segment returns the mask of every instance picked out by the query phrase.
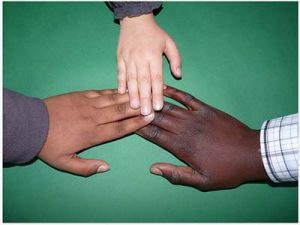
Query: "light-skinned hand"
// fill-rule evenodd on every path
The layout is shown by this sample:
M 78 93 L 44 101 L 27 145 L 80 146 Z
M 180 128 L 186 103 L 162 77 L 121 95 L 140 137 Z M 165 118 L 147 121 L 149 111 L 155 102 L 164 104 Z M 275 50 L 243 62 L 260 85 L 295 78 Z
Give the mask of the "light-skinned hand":
M 47 98 L 44 101 L 48 109 L 49 115 L 49 127 L 48 136 L 44 145 L 38 157 L 50 165 L 60 170 L 83 176 L 88 176 L 98 172 L 104 172 L 110 169 L 106 161 L 95 159 L 83 159 L 76 154 L 89 147 L 113 140 L 134 132 L 152 121 L 155 115 L 142 116 L 139 109 L 135 110 L 130 107 L 128 94 L 118 94 L 116 90 L 103 90 L 101 91 L 91 91 L 75 92 Z
M 152 13 L 134 17 L 127 17 L 121 20 L 120 21 L 120 32 L 117 52 L 118 72 L 118 91 L 122 94 L 128 89 L 131 107 L 135 109 L 141 107 L 141 114 L 145 115 L 149 115 L 153 109 L 156 110 L 160 110 L 163 106 L 163 63 L 162 58 L 164 53 L 166 55 L 169 61 L 171 70 L 174 76 L 181 77 L 181 58 L 175 43 L 169 35 L 163 30 L 157 24 Z
M 162 111 L 155 113 L 155 118 L 152 123 L 138 131 L 138 134 L 164 148 L 168 151 L 187 164 L 187 166 L 178 166 L 167 163 L 156 163 L 151 166 L 151 173 L 162 176 L 174 184 L 187 185 L 201 190 L 205 190 L 229 188 L 235 187 L 247 181 L 267 180 L 267 177 L 259 150 L 260 144 L 259 131 L 251 129 L 239 121 L 227 114 L 200 101 L 189 94 L 173 88 L 169 87 L 163 91 L 165 95 L 185 105 L 187 109 L 166 102 Z

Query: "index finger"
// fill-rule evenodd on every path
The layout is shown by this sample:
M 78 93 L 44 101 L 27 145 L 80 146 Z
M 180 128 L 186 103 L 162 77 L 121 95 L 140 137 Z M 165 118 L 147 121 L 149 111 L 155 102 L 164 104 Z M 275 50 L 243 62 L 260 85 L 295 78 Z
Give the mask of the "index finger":
M 164 95 L 173 99 L 181 103 L 191 110 L 199 110 L 204 104 L 193 96 L 192 95 L 177 89 L 169 86 L 167 86 L 165 90 L 164 88 Z
M 148 124 L 152 121 L 154 117 L 154 113 L 149 114 L 151 115 L 145 116 L 139 115 L 137 116 L 122 120 L 110 123 L 102 124 L 97 126 L 95 134 L 96 138 L 96 143 L 101 143 L 123 137 L 124 136 L 132 133 L 135 132 Z
M 126 94 L 113 93 L 115 94 L 109 94 L 109 92 L 106 93 L 108 94 L 104 94 L 100 95 L 97 97 L 92 98 L 89 100 L 92 105 L 97 108 L 103 108 L 109 106 L 118 104 L 125 103 L 129 101 L 129 96 L 126 92 Z
M 152 124 L 149 124 L 136 132 L 137 134 L 146 139 L 156 144 L 178 157 L 180 157 L 180 150 L 177 148 L 174 140 L 177 140 L 177 135 L 164 129 Z
M 112 94 L 118 93 L 118 90 L 114 89 L 106 89 L 104 90 L 90 90 L 84 91 L 82 92 L 85 97 L 89 98 L 93 98 L 101 96 L 101 95 Z
M 131 108 L 128 101 L 124 103 L 111 105 L 103 108 L 97 109 L 96 108 L 95 112 L 92 117 L 97 123 L 98 125 L 101 124 L 105 124 L 122 120 L 135 116 L 139 115 L 140 114 L 140 110 L 134 109 Z
M 162 57 L 157 56 L 150 64 L 151 82 L 152 94 L 152 98 L 153 108 L 158 111 L 162 109 L 163 105 L 163 77 L 162 66 L 163 68 L 162 61 Z

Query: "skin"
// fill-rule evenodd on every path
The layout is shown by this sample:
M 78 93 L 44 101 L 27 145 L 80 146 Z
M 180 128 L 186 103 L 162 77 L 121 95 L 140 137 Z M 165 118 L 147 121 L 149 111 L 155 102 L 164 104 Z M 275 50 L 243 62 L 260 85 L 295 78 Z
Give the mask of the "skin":
M 98 172 L 104 172 L 110 169 L 108 165 L 104 160 L 88 159 L 84 159 L 77 156 L 77 153 L 90 147 L 122 137 L 136 131 L 151 122 L 154 117 L 153 113 L 146 117 L 141 115 L 139 109 L 135 110 L 130 107 L 128 94 L 119 95 L 116 90 L 103 90 L 101 91 L 91 91 L 75 92 L 48 98 L 44 100 L 49 112 L 49 129 L 46 141 L 38 156 L 42 160 L 53 167 L 63 171 L 83 176 L 89 176 Z
M 162 176 L 174 184 L 190 186 L 202 190 L 212 190 L 217 189 L 232 188 L 249 181 L 267 180 L 267 175 L 265 171 L 259 150 L 260 146 L 259 131 L 251 129 L 239 121 L 227 114 L 200 101 L 189 94 L 173 88 L 167 87 L 164 92 L 165 96 L 169 97 L 185 105 L 187 109 L 166 102 L 162 111 L 155 113 L 155 118 L 152 123 L 138 131 L 138 134 L 147 139 L 162 147 L 187 164 L 187 166 L 178 166 L 167 163 L 156 163 L 151 166 L 150 171 L 154 174 Z
M 169 61 L 171 70 L 174 76 L 181 77 L 181 60 L 180 55 L 175 43 L 169 35 L 162 29 L 156 23 L 152 13 L 134 17 L 126 17 L 120 21 L 120 32 L 117 52 L 118 72 L 118 91 L 122 94 L 128 89 L 131 107 L 135 109 L 141 107 L 141 115 L 149 115 L 153 109 L 156 110 L 161 110 L 163 106 L 163 54 L 165 54 Z

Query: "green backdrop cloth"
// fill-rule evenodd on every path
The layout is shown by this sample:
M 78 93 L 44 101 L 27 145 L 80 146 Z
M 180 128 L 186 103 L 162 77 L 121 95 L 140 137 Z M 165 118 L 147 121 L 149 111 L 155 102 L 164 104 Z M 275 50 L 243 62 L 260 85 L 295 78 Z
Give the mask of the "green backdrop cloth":
M 80 154 L 82 157 L 103 159 L 110 163 L 111 170 L 103 174 L 99 174 L 86 178 L 57 171 L 39 160 L 29 165 L 4 168 L 3 175 L 3 222 L 296 222 L 298 218 L 298 189 L 296 185 L 286 185 L 272 186 L 268 184 L 248 183 L 234 189 L 204 192 L 188 187 L 172 185 L 162 178 L 149 173 L 149 166 L 155 162 L 168 162 L 180 165 L 184 164 L 161 148 L 133 134 L 123 139 L 94 147 Z M 163 4 L 163 9 L 156 18 L 158 22 L 176 41 L 181 53 L 183 64 L 183 80 L 176 80 L 172 77 L 166 60 L 164 60 L 164 75 L 165 83 L 186 91 L 205 102 L 234 116 L 252 128 L 259 129 L 264 120 L 294 113 L 298 111 L 298 57 L 298 2 L 243 2 L 168 2 Z M 113 15 L 104 2 L 3 2 L 3 58 L 4 62 L 3 86 L 30 96 L 42 98 L 63 93 L 79 90 L 117 88 L 116 54 L 119 26 L 113 22 Z

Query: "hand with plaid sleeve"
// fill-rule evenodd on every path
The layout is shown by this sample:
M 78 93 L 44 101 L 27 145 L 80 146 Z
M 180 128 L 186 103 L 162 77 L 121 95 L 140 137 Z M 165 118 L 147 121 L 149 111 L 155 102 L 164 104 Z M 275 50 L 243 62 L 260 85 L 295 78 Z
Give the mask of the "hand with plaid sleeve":
M 270 120 L 268 120 L 263 123 L 260 134 L 260 139 L 261 153 L 265 169 L 269 177 L 272 181 L 277 183 L 279 182 L 294 181 L 298 181 L 298 152 L 299 148 L 298 129 L 298 114 L 294 114 Z
M 188 94 L 170 87 L 167 87 L 164 91 L 164 95 L 178 101 L 187 107 L 187 109 L 165 102 L 163 110 L 155 113 L 155 118 L 152 123 L 138 131 L 139 135 L 161 146 L 187 164 L 187 166 L 178 166 L 167 163 L 156 163 L 152 165 L 150 170 L 154 174 L 162 176 L 172 183 L 194 187 L 201 190 L 232 188 L 249 181 L 267 181 L 269 177 L 274 182 L 294 181 L 298 180 L 298 118 L 297 114 L 267 121 L 263 125 L 261 131 L 251 129 L 239 121 L 227 114 L 202 102 Z

